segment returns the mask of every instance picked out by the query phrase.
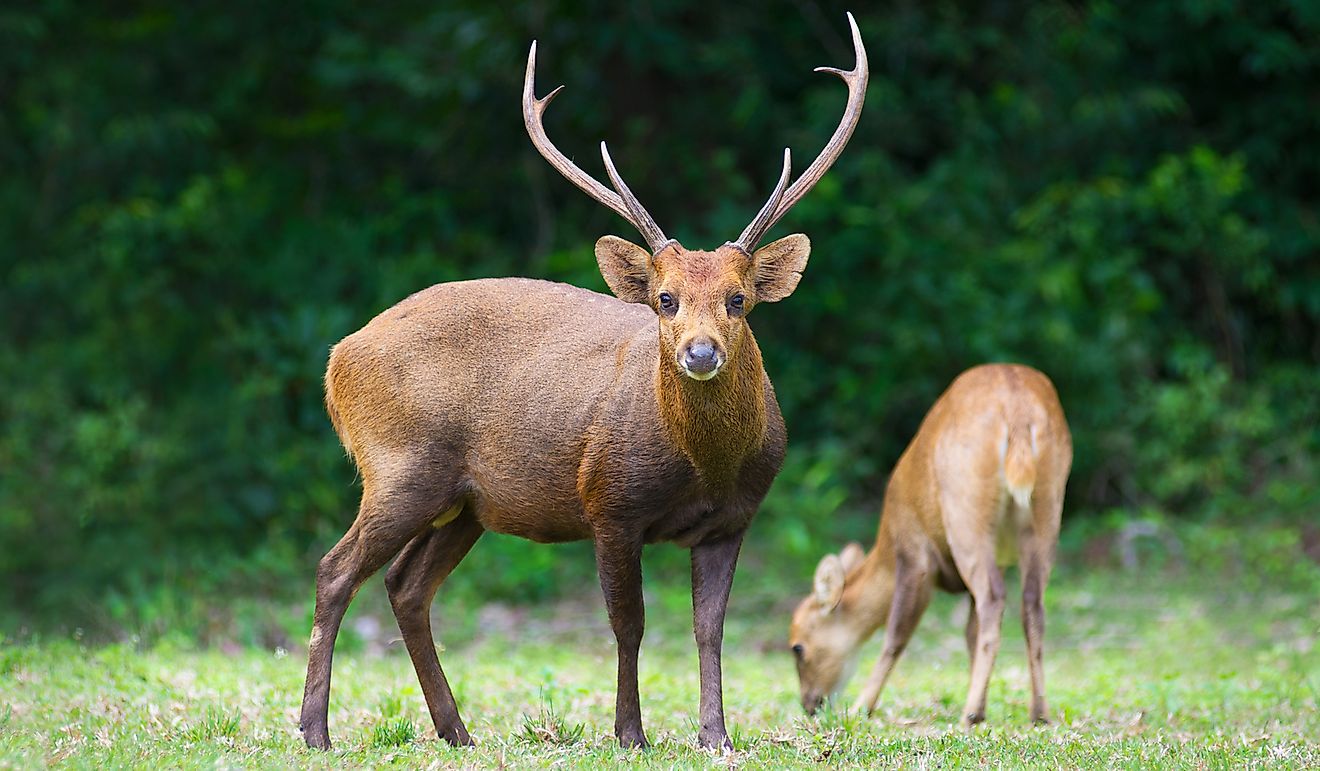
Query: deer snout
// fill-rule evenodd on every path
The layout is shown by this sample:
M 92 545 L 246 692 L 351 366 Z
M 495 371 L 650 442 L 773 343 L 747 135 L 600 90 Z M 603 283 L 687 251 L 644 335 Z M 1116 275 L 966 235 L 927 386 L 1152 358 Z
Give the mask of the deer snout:
M 689 344 L 682 353 L 681 365 L 687 375 L 697 380 L 707 380 L 714 377 L 725 361 L 725 355 L 710 340 L 698 339 Z
M 808 716 L 813 716 L 821 706 L 824 700 L 823 694 L 815 693 L 804 693 L 801 698 L 803 707 Z

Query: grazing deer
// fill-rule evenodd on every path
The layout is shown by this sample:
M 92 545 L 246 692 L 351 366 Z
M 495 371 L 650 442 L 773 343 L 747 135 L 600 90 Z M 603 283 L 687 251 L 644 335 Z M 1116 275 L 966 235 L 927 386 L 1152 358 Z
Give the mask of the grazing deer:
M 853 708 L 872 712 L 884 685 L 925 610 L 935 587 L 952 593 L 969 592 L 972 600 L 965 635 L 971 666 L 970 686 L 962 720 L 968 726 L 985 720 L 987 686 L 999 644 L 1005 593 L 1000 567 L 1016 559 L 1022 582 L 1022 612 L 1032 687 L 1031 720 L 1048 723 L 1043 671 L 1044 593 L 1054 559 L 1066 481 L 1072 461 L 1071 437 L 1055 389 L 1045 374 L 1025 366 L 1000 364 L 975 367 L 960 375 L 934 405 L 899 460 L 888 483 L 876 543 L 868 555 L 855 543 L 822 559 L 815 572 L 813 592 L 798 605 L 791 622 L 790 645 L 796 659 L 802 704 L 812 714 L 826 698 L 839 694 L 851 674 L 861 645 L 882 625 L 886 626 L 884 649 Z
M 602 142 L 602 158 L 615 192 L 588 176 L 549 141 L 542 125 L 543 112 L 557 91 L 535 98 L 535 42 L 529 53 L 523 91 L 524 122 L 536 149 L 566 178 L 642 232 L 649 249 L 606 235 L 595 244 L 599 268 L 617 299 L 567 285 L 517 278 L 439 284 L 405 299 L 332 348 L 326 378 L 326 403 L 334 428 L 361 471 L 363 494 L 356 520 L 320 563 L 300 725 L 309 746 L 329 748 L 327 717 L 333 646 L 345 610 L 362 582 L 397 553 L 384 582 L 438 735 L 456 746 L 471 742 L 434 649 L 428 609 L 439 586 L 487 529 L 544 543 L 592 539 L 609 620 L 618 644 L 615 735 L 624 747 L 645 746 L 636 669 L 644 625 L 640 558 L 644 544 L 669 541 L 691 549 L 694 631 L 700 660 L 700 745 L 730 748 L 722 706 L 721 647 L 728 596 L 743 535 L 780 466 L 785 448 L 785 427 L 746 315 L 759 303 L 781 301 L 794 291 L 809 255 L 807 236 L 791 235 L 757 249 L 765 233 L 814 186 L 841 153 L 860 117 L 869 70 L 856 22 L 848 15 L 857 62 L 853 71 L 822 68 L 843 78 L 849 91 L 843 118 L 821 154 L 790 187 L 787 149 L 777 187 L 739 238 L 711 252 L 688 250 L 664 234 L 623 182 Z

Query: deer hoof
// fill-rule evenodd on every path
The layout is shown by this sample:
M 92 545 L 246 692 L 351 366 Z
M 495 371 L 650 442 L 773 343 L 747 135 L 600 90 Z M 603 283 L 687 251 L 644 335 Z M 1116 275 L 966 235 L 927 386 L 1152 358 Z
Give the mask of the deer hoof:
M 439 732 L 440 737 L 450 745 L 456 747 L 470 747 L 475 746 L 475 743 L 464 726 L 461 723 L 456 726 Z
M 698 740 L 699 746 L 705 749 L 725 751 L 733 752 L 733 746 L 730 738 L 724 730 L 714 731 L 708 731 L 704 729 L 699 732 Z
M 327 751 L 331 750 L 331 744 L 328 733 L 328 729 L 324 727 L 314 728 L 309 729 L 305 728 L 301 728 L 306 745 L 311 749 Z

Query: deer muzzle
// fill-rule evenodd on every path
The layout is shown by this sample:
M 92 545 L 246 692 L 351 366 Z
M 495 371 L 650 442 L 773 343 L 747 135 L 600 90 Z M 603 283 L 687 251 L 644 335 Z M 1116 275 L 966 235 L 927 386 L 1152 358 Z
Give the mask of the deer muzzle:
M 708 380 L 716 376 L 726 360 L 725 354 L 712 341 L 699 339 L 692 342 L 685 348 L 682 354 L 680 364 L 686 375 L 696 380 L 703 381 Z
M 801 702 L 805 712 L 809 716 L 814 716 L 824 702 L 824 694 L 817 692 L 804 693 L 801 698 Z

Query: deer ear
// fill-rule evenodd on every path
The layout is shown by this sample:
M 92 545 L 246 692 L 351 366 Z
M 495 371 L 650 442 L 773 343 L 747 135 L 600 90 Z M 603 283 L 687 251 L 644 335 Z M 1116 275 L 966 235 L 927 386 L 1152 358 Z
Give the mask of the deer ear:
M 810 251 L 810 241 L 806 235 L 794 234 L 775 241 L 757 250 L 753 255 L 752 275 L 758 302 L 774 302 L 787 298 L 795 289 L 807 264 Z
M 865 555 L 863 548 L 857 542 L 851 542 L 844 547 L 840 554 L 840 559 L 845 573 L 852 571 L 854 567 L 861 563 Z
M 622 238 L 607 235 L 600 238 L 595 245 L 595 253 L 601 273 L 613 293 L 621 300 L 632 303 L 649 303 L 649 264 L 652 256 L 644 249 Z
M 838 604 L 841 598 L 844 585 L 845 572 L 841 561 L 838 556 L 832 554 L 824 556 L 816 570 L 813 583 L 813 596 L 818 607 L 825 612 L 832 611 Z

